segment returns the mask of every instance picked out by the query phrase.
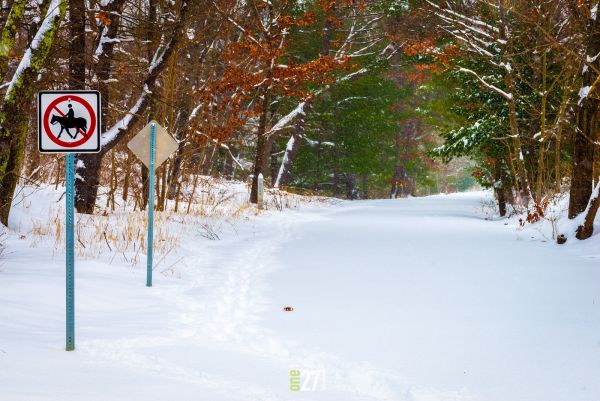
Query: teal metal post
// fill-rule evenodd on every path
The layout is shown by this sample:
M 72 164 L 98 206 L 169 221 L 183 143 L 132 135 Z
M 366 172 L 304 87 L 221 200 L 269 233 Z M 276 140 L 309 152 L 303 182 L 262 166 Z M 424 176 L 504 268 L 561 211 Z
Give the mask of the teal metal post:
M 74 154 L 69 152 L 66 156 L 66 350 L 71 351 L 75 349 L 75 334 L 74 311 Z
M 156 124 L 152 122 L 150 129 L 150 145 L 149 178 L 148 186 L 149 184 L 148 209 L 148 233 L 147 238 L 148 242 L 147 249 L 148 247 L 147 258 L 147 281 L 146 286 L 151 288 L 152 284 L 153 249 L 153 231 L 154 209 L 154 198 L 155 164 L 156 142 Z

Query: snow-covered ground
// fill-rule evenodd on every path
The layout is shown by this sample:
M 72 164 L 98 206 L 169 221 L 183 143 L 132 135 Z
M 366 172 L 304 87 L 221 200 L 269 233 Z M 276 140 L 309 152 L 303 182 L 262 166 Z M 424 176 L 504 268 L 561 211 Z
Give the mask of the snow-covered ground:
M 242 216 L 213 229 L 220 239 L 208 239 L 207 230 L 193 226 L 195 221 L 163 219 L 161 224 L 179 230 L 168 257 L 156 270 L 154 288 L 145 288 L 144 258 L 133 264 L 130 249 L 118 257 L 78 258 L 76 270 L 76 352 L 64 352 L 64 261 L 57 243 L 43 241 L 43 229 L 27 222 L 31 215 L 19 213 L 0 265 L 0 401 L 154 401 L 234 401 L 238 400 L 401 401 L 600 401 L 600 265 L 597 236 L 585 247 L 571 238 L 565 246 L 558 246 L 533 229 L 517 229 L 515 220 L 484 220 L 480 202 L 488 195 L 480 192 L 412 199 L 348 202 L 330 206 L 306 205 L 297 209 Z M 290 391 L 290 370 L 300 370 L 302 391 Z M 39 219 L 50 214 L 37 211 Z

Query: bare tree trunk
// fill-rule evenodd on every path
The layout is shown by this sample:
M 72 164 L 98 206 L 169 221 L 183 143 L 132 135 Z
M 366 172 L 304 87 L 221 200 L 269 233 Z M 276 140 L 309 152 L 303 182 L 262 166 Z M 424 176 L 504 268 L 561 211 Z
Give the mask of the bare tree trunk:
M 123 187 L 122 198 L 125 203 L 127 202 L 128 197 L 129 193 L 130 179 L 131 168 L 133 163 L 133 158 L 130 152 L 128 151 L 126 152 L 125 169 L 123 183 Z
M 235 152 L 235 147 L 234 149 L 233 145 L 228 145 L 228 150 L 229 148 L 228 154 L 227 154 L 224 166 L 224 177 L 229 180 L 231 180 L 233 176 L 234 168 L 234 159 L 233 152 Z
M 85 46 L 85 17 L 86 11 L 85 0 L 69 0 L 69 14 L 70 36 L 69 61 L 69 88 L 81 90 L 85 89 L 85 67 L 86 67 L 84 54 Z
M 584 240 L 590 237 L 593 233 L 593 226 L 596 215 L 598 210 L 600 206 L 600 182 L 595 187 L 594 191 L 586 207 L 587 212 L 585 216 L 584 223 L 577 228 L 576 235 L 577 239 Z
M 271 185 L 274 186 L 277 180 L 278 172 L 278 154 L 277 141 L 275 141 L 272 137 L 270 141 L 271 142 L 270 151 L 270 169 L 271 181 Z
M 504 180 L 502 169 L 502 165 L 498 159 L 494 168 L 494 179 L 495 181 L 494 186 L 494 190 L 498 203 L 499 215 L 503 218 L 506 214 L 506 187 Z
M 250 198 L 250 203 L 257 203 L 258 187 L 258 176 L 263 173 L 266 166 L 268 147 L 268 140 L 266 137 L 266 130 L 267 118 L 271 101 L 270 89 L 266 88 L 263 94 L 262 108 L 257 135 L 256 151 L 253 172 L 253 177 Z
M 169 187 L 167 193 L 167 199 L 171 200 L 175 199 L 178 190 L 180 179 L 180 175 L 184 161 L 184 153 L 186 146 L 185 136 L 187 136 L 187 132 L 184 128 L 190 113 L 186 107 L 185 111 L 181 111 L 174 126 L 174 131 L 176 132 L 176 136 L 179 142 L 178 149 L 175 157 L 174 157 L 172 166 L 169 172 Z
M 361 190 L 362 194 L 361 199 L 369 199 L 369 194 L 368 181 L 369 175 L 365 173 L 361 175 Z
M 596 132 L 596 120 L 600 102 L 597 95 L 593 94 L 594 84 L 598 78 L 598 72 L 586 65 L 582 80 L 582 90 L 586 87 L 588 91 L 579 101 L 576 112 L 577 128 L 575 133 L 572 174 L 568 217 L 572 219 L 585 210 L 590 199 L 593 184 L 594 136 Z M 600 18 L 594 18 L 590 16 L 587 21 L 587 39 L 586 57 L 593 62 L 596 70 L 600 69 Z
M 295 124 L 293 133 L 288 141 L 280 167 L 274 185 L 277 189 L 288 184 L 295 159 L 299 151 L 301 144 L 304 139 L 305 135 L 306 114 L 311 108 L 311 104 L 307 102 L 304 106 L 303 111 L 297 118 Z
M 514 80 L 512 68 L 506 70 L 504 78 L 505 84 L 510 96 L 506 98 L 509 114 L 509 123 L 514 149 L 516 154 L 515 167 L 516 174 L 521 186 L 524 206 L 526 206 L 531 198 L 531 191 L 521 143 L 521 134 L 517 117 L 518 113 L 516 99 L 517 95 Z M 505 50 L 501 55 L 503 60 L 504 65 L 510 65 L 511 61 L 513 45 L 512 44 L 512 37 L 507 20 L 507 10 L 510 5 L 508 1 L 498 2 L 500 14 L 501 24 L 499 31 L 501 39 L 506 41 L 507 44 Z
M 12 49 L 14 45 L 18 26 L 20 24 L 25 12 L 26 0 L 14 0 L 8 8 L 9 11 L 5 18 L 2 19 L 3 28 L 0 37 L 0 45 L 2 50 L 0 53 L 0 80 L 3 80 L 8 70 L 9 57 L 9 53 Z
M 273 182 L 274 187 L 278 188 L 287 185 L 291 175 L 291 170 L 305 135 L 305 130 L 306 116 L 312 108 L 312 100 L 305 100 L 301 113 L 298 114 L 293 134 L 288 141 L 277 177 Z M 333 23 L 338 2 L 334 0 L 329 2 L 325 11 L 325 20 L 323 26 L 322 35 L 321 56 L 328 56 L 330 52 L 332 36 L 334 31 Z
M 101 95 L 105 110 L 110 102 L 110 95 L 108 82 L 111 72 L 111 65 L 113 57 L 113 52 L 120 24 L 120 16 L 125 0 L 115 0 L 108 4 L 104 11 L 111 14 L 111 24 L 103 28 L 102 35 L 104 39 L 99 45 L 99 49 L 95 52 L 99 54 L 97 63 L 95 67 L 97 87 Z M 76 196 L 75 197 L 75 207 L 79 213 L 92 214 L 94 210 L 99 183 L 102 154 L 78 154 L 76 157 L 76 163 L 77 177 L 75 181 Z M 106 127 L 106 114 L 101 121 L 101 131 L 105 133 Z
M 591 98 L 584 100 L 577 110 L 577 126 L 574 143 L 573 162 L 573 167 L 571 183 L 568 217 L 572 219 L 584 211 L 587 206 L 589 200 L 592 192 L 593 176 L 594 146 L 591 139 L 595 132 L 595 115 L 598 109 L 598 101 Z
M 354 174 L 350 173 L 346 173 L 345 175 L 346 183 L 346 193 L 347 197 L 349 200 L 353 200 L 357 199 L 356 181 L 356 177 Z
M 41 14 L 46 23 L 41 24 L 38 33 L 42 37 L 39 42 L 31 44 L 29 58 L 21 60 L 19 67 L 6 91 L 4 103 L 0 109 L 0 222 L 6 225 L 8 222 L 8 218 L 13 197 L 19 178 L 25 151 L 25 140 L 29 122 L 29 110 L 23 106 L 31 103 L 33 85 L 37 80 L 38 75 L 45 62 L 55 38 L 55 34 L 66 11 L 66 0 L 56 0 L 52 8 L 49 2 L 43 3 L 46 10 Z
M 179 16 L 170 41 L 161 48 L 161 57 L 149 70 L 144 82 L 140 86 L 145 89 L 140 94 L 137 101 L 127 114 L 125 118 L 121 120 L 118 127 L 114 126 L 115 133 L 109 137 L 104 136 L 107 131 L 103 131 L 102 140 L 102 149 L 100 153 L 85 155 L 84 164 L 77 167 L 77 173 L 81 179 L 76 180 L 76 197 L 75 201 L 77 210 L 81 213 L 92 213 L 97 195 L 100 172 L 98 168 L 104 155 L 110 150 L 133 129 L 150 104 L 151 94 L 155 91 L 157 79 L 166 66 L 179 43 L 183 34 L 187 14 L 189 10 L 189 0 L 181 0 L 181 5 L 179 11 Z
M 399 189 L 401 177 L 400 176 L 401 173 L 400 158 L 401 132 L 397 132 L 395 139 L 395 143 L 394 166 L 394 170 L 392 178 L 390 196 L 391 200 L 399 197 Z

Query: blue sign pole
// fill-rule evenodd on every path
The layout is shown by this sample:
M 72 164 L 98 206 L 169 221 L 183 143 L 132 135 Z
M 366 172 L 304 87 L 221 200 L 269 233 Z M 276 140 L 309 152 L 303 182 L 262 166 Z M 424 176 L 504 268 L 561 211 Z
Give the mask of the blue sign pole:
M 156 124 L 151 122 L 150 131 L 150 150 L 149 173 L 149 179 L 148 186 L 149 184 L 148 207 L 148 232 L 147 239 L 148 243 L 147 262 L 147 281 L 146 286 L 151 288 L 152 284 L 153 251 L 153 231 L 154 209 L 154 192 L 156 145 Z
M 66 156 L 66 350 L 71 351 L 75 349 L 75 335 L 74 312 L 74 154 L 69 152 Z

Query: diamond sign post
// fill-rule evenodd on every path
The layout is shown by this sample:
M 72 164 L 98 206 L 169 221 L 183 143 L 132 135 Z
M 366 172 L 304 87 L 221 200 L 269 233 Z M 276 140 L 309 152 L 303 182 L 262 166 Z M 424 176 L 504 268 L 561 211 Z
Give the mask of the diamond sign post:
M 177 141 L 167 133 L 167 131 L 155 121 L 153 120 L 145 127 L 127 144 L 128 148 L 149 168 L 148 193 L 148 230 L 147 239 L 148 243 L 147 248 L 147 275 L 146 286 L 151 288 L 152 284 L 153 250 L 154 201 L 154 195 L 155 169 L 163 163 L 177 150 L 179 145 Z
M 66 283 L 66 350 L 71 351 L 75 349 L 75 317 L 74 294 L 74 183 L 75 178 L 74 169 L 74 153 L 96 153 L 100 151 L 101 96 L 98 91 L 40 91 L 38 95 L 38 148 L 41 153 L 66 153 Z

